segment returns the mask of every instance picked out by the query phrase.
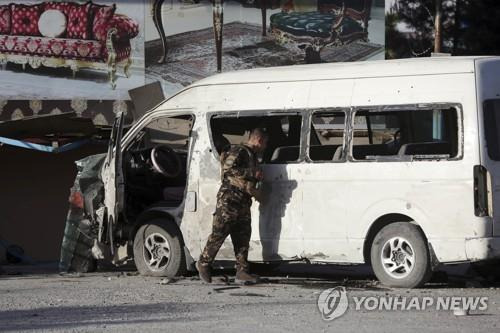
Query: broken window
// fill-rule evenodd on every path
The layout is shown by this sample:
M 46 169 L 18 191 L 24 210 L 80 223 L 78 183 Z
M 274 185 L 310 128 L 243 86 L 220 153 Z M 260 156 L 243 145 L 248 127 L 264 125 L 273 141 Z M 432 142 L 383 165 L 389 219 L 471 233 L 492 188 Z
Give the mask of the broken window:
M 144 127 L 134 140 L 136 142 L 140 142 L 143 148 L 153 147 L 159 145 L 167 145 L 174 149 L 187 149 L 190 134 L 193 124 L 193 117 L 190 115 L 181 115 L 183 116 L 165 117 L 157 118 L 151 121 L 148 125 Z
M 445 109 L 432 109 L 391 111 L 387 112 L 359 111 L 355 114 L 353 125 L 353 141 L 352 154 L 355 160 L 371 160 L 384 158 L 384 156 L 394 159 L 419 159 L 452 158 L 458 156 L 458 115 L 455 107 Z
M 181 115 L 183 116 L 160 117 L 152 120 L 136 134 L 132 142 L 124 151 L 124 170 L 126 182 L 125 186 L 127 215 L 131 221 L 148 207 L 158 202 L 163 202 L 164 206 L 177 207 L 182 202 L 187 181 L 188 150 L 190 137 L 195 117 L 191 115 Z
M 490 100 L 484 102 L 484 121 L 485 133 L 488 155 L 490 159 L 496 161 L 500 161 L 500 99 Z
M 342 160 L 343 156 L 345 128 L 345 112 L 315 112 L 312 116 L 311 121 L 310 142 L 308 154 L 309 158 L 313 161 L 338 161 Z
M 302 116 L 297 114 L 291 114 L 287 115 L 253 116 L 234 117 L 227 115 L 219 115 L 212 117 L 210 122 L 213 144 L 216 150 L 219 154 L 224 150 L 228 149 L 232 145 L 241 144 L 247 142 L 251 130 L 258 127 L 266 129 L 269 135 L 267 147 L 261 158 L 263 163 L 272 163 L 277 164 L 298 162 L 300 155 L 301 130 L 302 124 Z

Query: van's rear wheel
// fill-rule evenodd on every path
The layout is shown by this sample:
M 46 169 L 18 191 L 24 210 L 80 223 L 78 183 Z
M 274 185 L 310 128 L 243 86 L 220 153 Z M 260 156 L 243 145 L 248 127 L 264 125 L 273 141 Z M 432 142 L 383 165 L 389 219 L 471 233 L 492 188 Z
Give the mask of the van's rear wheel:
M 420 229 L 413 224 L 406 222 L 397 222 L 386 226 L 379 231 L 374 240 L 371 249 L 371 261 L 374 272 L 378 279 L 385 285 L 392 287 L 414 288 L 423 285 L 430 279 L 432 272 L 431 267 L 429 250 L 424 237 Z
M 140 227 L 135 236 L 133 249 L 134 255 L 134 260 L 137 268 L 141 275 L 152 276 L 165 276 L 172 277 L 182 275 L 186 268 L 184 252 L 180 234 L 177 228 L 172 224 L 161 219 L 154 219 Z

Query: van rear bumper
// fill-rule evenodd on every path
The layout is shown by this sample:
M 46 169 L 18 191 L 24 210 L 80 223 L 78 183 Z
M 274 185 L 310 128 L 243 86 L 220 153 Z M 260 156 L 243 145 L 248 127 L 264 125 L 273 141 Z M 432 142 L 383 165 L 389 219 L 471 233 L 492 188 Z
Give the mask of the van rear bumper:
M 467 259 L 470 261 L 477 261 L 496 258 L 500 258 L 500 237 L 492 237 L 488 238 L 474 238 L 465 240 L 465 247 Z

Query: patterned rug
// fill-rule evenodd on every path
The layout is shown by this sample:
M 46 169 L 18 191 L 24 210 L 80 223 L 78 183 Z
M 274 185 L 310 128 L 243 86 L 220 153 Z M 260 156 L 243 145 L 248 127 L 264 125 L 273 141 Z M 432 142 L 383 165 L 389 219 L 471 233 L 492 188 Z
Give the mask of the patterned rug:
M 161 44 L 160 40 L 151 41 L 146 43 L 146 75 L 150 78 L 155 78 L 177 86 L 187 86 L 193 82 L 216 73 L 216 55 L 212 28 L 199 30 L 170 36 L 167 40 L 168 51 L 167 64 L 157 64 L 161 51 Z M 262 37 L 261 26 L 237 22 L 224 24 L 223 37 L 223 47 L 222 68 L 223 72 L 232 70 L 300 64 L 304 63 L 304 52 L 291 44 L 283 46 L 276 43 L 272 37 Z M 321 55 L 323 62 L 337 62 L 362 60 L 368 57 L 383 51 L 383 45 L 361 42 L 357 42 L 340 47 L 328 47 L 323 49 Z

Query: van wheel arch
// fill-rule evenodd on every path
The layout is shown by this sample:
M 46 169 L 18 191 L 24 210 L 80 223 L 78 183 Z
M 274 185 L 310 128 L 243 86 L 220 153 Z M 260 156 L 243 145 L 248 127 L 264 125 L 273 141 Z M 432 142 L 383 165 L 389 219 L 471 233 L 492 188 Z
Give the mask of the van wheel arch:
M 375 237 L 381 229 L 390 224 L 398 222 L 405 222 L 414 224 L 421 229 L 419 225 L 412 218 L 408 216 L 403 214 L 394 213 L 392 214 L 387 214 L 380 217 L 372 223 L 366 235 L 363 247 L 363 256 L 366 264 L 371 264 L 371 247 Z M 421 230 L 424 237 L 426 240 L 426 237 L 422 230 Z
M 166 212 L 160 211 L 151 210 L 144 213 L 140 215 L 135 224 L 129 235 L 129 239 L 133 242 L 134 241 L 138 231 L 144 226 L 152 222 L 160 220 L 166 225 L 173 230 L 175 234 L 179 237 L 180 244 L 183 250 L 182 252 L 184 259 L 183 257 L 183 261 L 185 267 L 181 270 L 184 272 L 189 271 L 194 262 L 185 244 L 182 232 L 172 216 Z
M 136 234 L 140 227 L 152 220 L 157 219 L 163 219 L 167 223 L 174 225 L 181 237 L 181 241 L 183 245 L 185 244 L 182 233 L 175 220 L 169 213 L 161 211 L 155 210 L 148 210 L 139 215 L 129 235 L 129 239 L 132 240 L 134 239 Z

